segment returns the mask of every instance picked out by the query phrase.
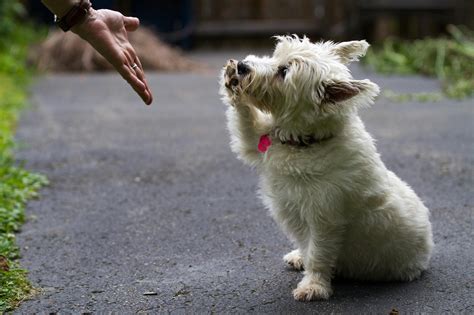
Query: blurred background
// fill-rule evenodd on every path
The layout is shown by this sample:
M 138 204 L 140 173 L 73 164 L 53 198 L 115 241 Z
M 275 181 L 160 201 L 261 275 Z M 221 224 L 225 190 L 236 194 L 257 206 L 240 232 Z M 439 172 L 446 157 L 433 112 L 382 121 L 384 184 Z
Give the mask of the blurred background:
M 268 38 L 275 34 L 306 34 L 316 39 L 321 38 L 339 40 L 364 37 L 371 41 L 380 41 L 390 36 L 412 39 L 445 34 L 447 24 L 474 26 L 474 1 L 470 0 L 293 0 L 186 0 L 164 1 L 126 0 L 94 0 L 93 5 L 97 8 L 109 8 L 118 10 L 125 14 L 139 17 L 143 25 L 148 26 L 165 41 L 185 49 L 193 49 L 207 47 L 221 47 L 239 42 L 243 44 L 264 45 L 272 42 Z M 26 0 L 25 3 L 31 16 L 44 23 L 51 23 L 52 19 L 51 15 L 38 0 Z
M 366 39 L 373 45 L 363 62 L 380 73 L 419 74 L 437 77 L 442 83 L 443 92 L 449 97 L 460 98 L 474 94 L 474 1 L 470 0 L 244 0 L 237 1 L 223 0 L 185 0 L 165 1 L 125 0 L 93 0 L 95 9 L 106 8 L 117 10 L 126 15 L 138 16 L 143 24 L 138 31 L 130 34 L 130 41 L 135 47 L 145 69 L 149 70 L 173 72 L 206 72 L 210 62 L 213 67 L 222 65 L 222 59 L 214 58 L 208 54 L 206 59 L 198 59 L 201 52 L 221 52 L 228 57 L 234 52 L 270 52 L 274 44 L 273 35 L 290 34 L 306 35 L 315 41 L 326 39 L 337 41 L 357 39 Z M 37 0 L 20 0 L 7 3 L 21 3 L 24 8 L 22 18 L 45 26 L 44 37 L 29 53 L 28 61 L 41 71 L 58 72 L 80 71 L 85 72 L 111 70 L 110 65 L 86 43 L 70 32 L 64 34 L 52 25 L 53 15 Z

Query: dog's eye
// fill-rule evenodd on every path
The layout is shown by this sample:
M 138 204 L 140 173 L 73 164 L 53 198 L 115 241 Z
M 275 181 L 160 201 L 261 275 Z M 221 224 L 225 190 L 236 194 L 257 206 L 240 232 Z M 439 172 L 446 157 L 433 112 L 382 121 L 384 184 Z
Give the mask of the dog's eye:
M 277 72 L 278 76 L 282 77 L 280 78 L 285 78 L 286 75 L 288 71 L 288 66 L 279 66 Z

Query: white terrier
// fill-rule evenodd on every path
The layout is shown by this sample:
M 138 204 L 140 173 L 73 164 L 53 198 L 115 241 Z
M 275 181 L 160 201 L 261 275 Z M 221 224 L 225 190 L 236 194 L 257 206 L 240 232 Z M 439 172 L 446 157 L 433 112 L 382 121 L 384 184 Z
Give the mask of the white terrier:
M 251 55 L 239 62 L 231 59 L 223 69 L 220 92 L 225 103 L 230 105 L 227 111 L 228 127 L 231 137 L 231 148 L 245 163 L 257 168 L 260 174 L 260 194 L 264 204 L 296 245 L 296 249 L 284 256 L 284 261 L 298 270 L 305 270 L 304 277 L 293 292 L 294 298 L 303 301 L 329 298 L 332 293 L 331 281 L 332 275 L 361 280 L 386 281 L 398 280 L 407 281 L 415 279 L 427 268 L 433 248 L 432 233 L 428 210 L 412 189 L 385 166 L 375 148 L 373 139 L 366 130 L 357 112 L 358 108 L 370 106 L 379 92 L 379 86 L 368 80 L 354 80 L 346 65 L 364 55 L 369 45 L 365 40 L 339 43 L 325 42 L 313 44 L 306 38 L 280 36 L 272 57 L 259 58 Z

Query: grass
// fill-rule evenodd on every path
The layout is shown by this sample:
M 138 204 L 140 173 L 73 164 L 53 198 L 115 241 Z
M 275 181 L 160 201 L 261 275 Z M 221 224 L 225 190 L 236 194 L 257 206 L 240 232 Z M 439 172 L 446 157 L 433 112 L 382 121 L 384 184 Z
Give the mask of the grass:
M 369 51 L 363 61 L 377 71 L 382 73 L 395 74 L 419 74 L 437 77 L 442 82 L 443 96 L 454 99 L 463 99 L 474 95 L 474 32 L 464 27 L 458 27 L 451 25 L 447 29 L 450 36 L 438 38 L 428 38 L 420 40 L 408 41 L 393 39 L 387 39 L 379 46 Z M 429 101 L 440 98 L 441 94 L 435 93 L 421 93 L 401 94 L 395 95 L 393 92 L 387 97 L 401 101 L 412 100 Z
M 399 93 L 389 89 L 387 89 L 382 92 L 382 96 L 394 102 L 407 102 L 411 101 L 420 102 L 436 102 L 441 101 L 445 97 L 443 93 L 435 91 L 433 92 L 423 92 L 403 93 Z
M 31 173 L 19 167 L 15 166 L 13 154 L 14 145 L 13 135 L 19 112 L 24 107 L 26 99 L 25 88 L 7 76 L 0 74 L 0 313 L 14 307 L 22 300 L 34 292 L 27 280 L 25 271 L 20 268 L 18 263 L 19 251 L 16 245 L 14 232 L 18 231 L 25 219 L 24 208 L 27 201 L 32 198 L 37 196 L 37 190 L 48 181 L 43 176 Z
M 1 313 L 13 309 L 23 300 L 35 292 L 27 279 L 27 272 L 20 267 L 18 262 L 19 250 L 15 242 L 15 232 L 19 230 L 21 225 L 25 220 L 24 208 L 28 200 L 37 196 L 38 189 L 47 183 L 46 177 L 31 173 L 16 164 L 13 153 L 15 148 L 14 134 L 20 111 L 26 106 L 27 96 L 27 88 L 31 72 L 26 65 L 28 46 L 38 37 L 38 33 L 32 27 L 20 22 L 16 18 L 22 11 L 22 7 L 17 1 L 2 1 L 0 5 L 0 38 L 3 38 L 0 42 L 0 309 Z

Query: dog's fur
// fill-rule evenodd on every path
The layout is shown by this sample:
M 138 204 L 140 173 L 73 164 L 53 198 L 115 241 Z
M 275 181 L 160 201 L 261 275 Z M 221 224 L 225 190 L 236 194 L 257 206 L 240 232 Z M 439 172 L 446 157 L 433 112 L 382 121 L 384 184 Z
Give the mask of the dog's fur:
M 312 43 L 306 38 L 279 36 L 273 56 L 260 58 L 250 55 L 243 62 L 250 71 L 237 71 L 237 61 L 231 59 L 222 71 L 220 94 L 228 106 L 227 115 L 232 149 L 245 163 L 257 168 L 260 174 L 260 195 L 266 207 L 298 248 L 283 257 L 293 268 L 305 270 L 304 277 L 293 292 L 296 300 L 326 299 L 332 294 L 331 279 L 334 274 L 353 279 L 381 281 L 401 280 L 408 281 L 415 279 L 426 269 L 433 249 L 432 233 L 428 210 L 412 189 L 384 165 L 374 145 L 374 141 L 366 130 L 357 112 L 358 108 L 370 106 L 379 92 L 379 86 L 368 80 L 354 80 L 346 65 L 364 55 L 369 45 L 364 41 L 354 41 L 335 44 L 331 42 Z M 261 135 L 268 135 L 273 142 L 266 152 L 262 153 L 257 149 Z M 305 139 L 317 139 L 309 145 Z

